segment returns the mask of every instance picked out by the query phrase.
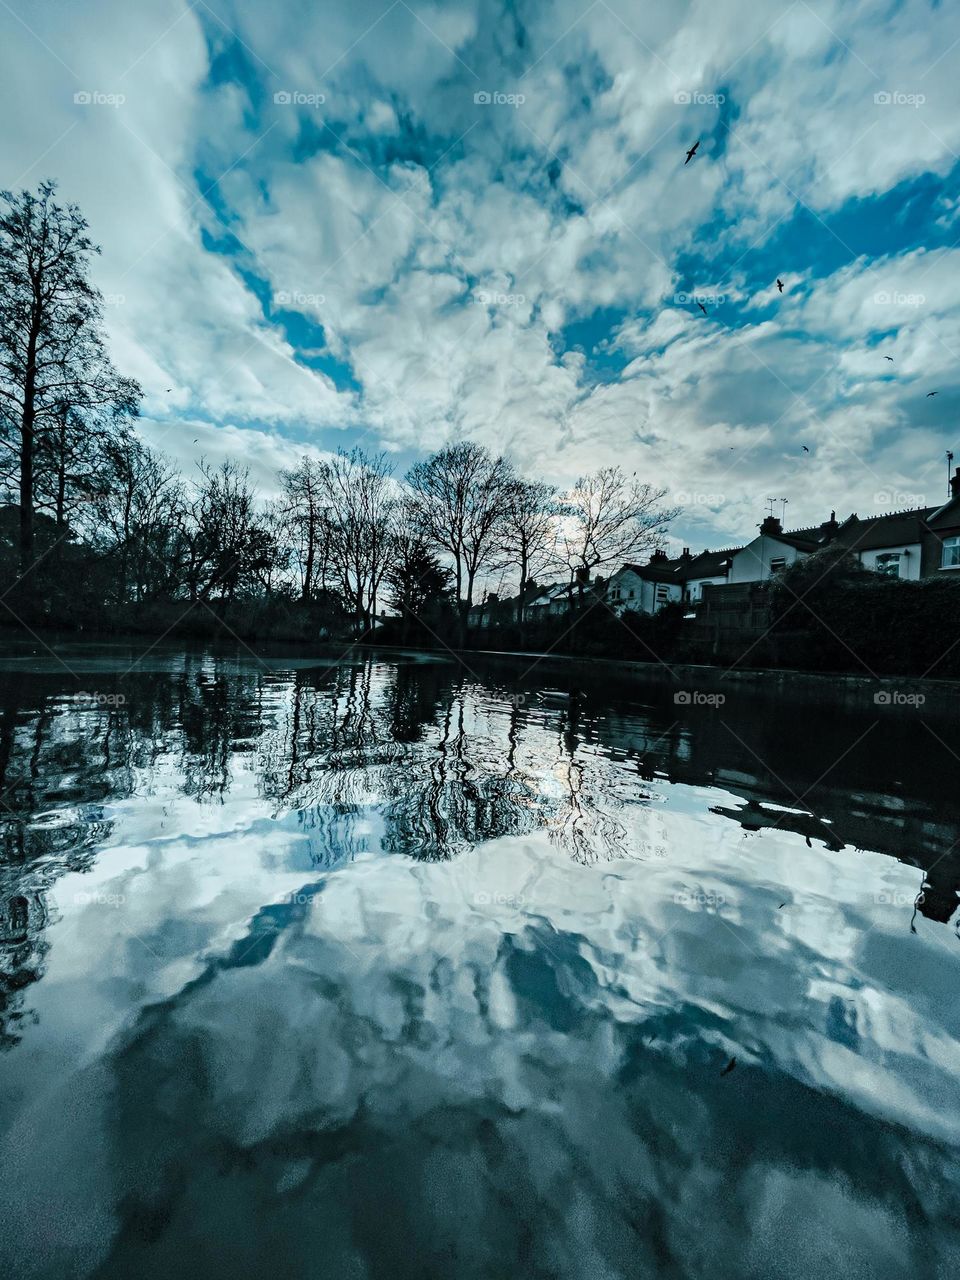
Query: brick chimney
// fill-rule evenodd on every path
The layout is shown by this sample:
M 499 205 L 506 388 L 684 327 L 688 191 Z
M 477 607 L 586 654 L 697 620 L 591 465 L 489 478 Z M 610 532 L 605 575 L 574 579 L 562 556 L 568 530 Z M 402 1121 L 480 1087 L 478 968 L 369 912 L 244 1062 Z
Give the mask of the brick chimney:
M 680 559 L 682 561 L 688 561 L 692 559 L 691 551 L 689 547 L 684 547 L 681 554 Z
M 783 532 L 781 523 L 779 519 L 772 515 L 767 515 L 759 527 L 760 533 L 768 535 L 777 535 Z
M 826 542 L 832 541 L 839 530 L 839 525 L 836 519 L 836 512 L 833 510 L 828 521 L 823 522 L 820 527 L 821 541 Z
M 951 495 L 953 499 L 960 497 L 960 467 L 958 467 L 950 480 Z
M 648 563 L 651 565 L 655 565 L 663 562 L 668 559 L 666 552 L 661 547 L 652 552 Z

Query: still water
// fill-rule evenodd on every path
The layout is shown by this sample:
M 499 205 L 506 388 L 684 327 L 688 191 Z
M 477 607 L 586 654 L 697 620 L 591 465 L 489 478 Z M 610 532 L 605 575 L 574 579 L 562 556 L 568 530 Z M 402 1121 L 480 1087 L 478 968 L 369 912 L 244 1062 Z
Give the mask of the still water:
M 955 1276 L 960 1263 L 960 940 L 957 933 L 960 730 L 913 709 L 824 711 L 730 691 L 723 705 L 676 705 L 672 689 L 513 661 L 387 655 L 332 662 L 195 652 L 72 647 L 11 653 L 0 662 L 0 1271 L 10 1277 L 518 1278 Z

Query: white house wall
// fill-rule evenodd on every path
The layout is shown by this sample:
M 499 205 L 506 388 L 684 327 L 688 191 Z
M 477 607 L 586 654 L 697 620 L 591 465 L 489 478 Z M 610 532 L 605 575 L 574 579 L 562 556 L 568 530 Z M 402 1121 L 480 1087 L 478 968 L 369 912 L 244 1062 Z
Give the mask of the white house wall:
M 899 576 L 904 579 L 919 580 L 921 565 L 921 544 L 902 544 L 894 546 L 866 550 L 859 553 L 860 563 L 866 568 L 875 570 L 878 556 L 891 553 L 899 553 L 901 556 Z
M 804 557 L 804 553 L 799 551 L 789 543 L 785 543 L 770 535 L 760 535 L 749 544 L 733 555 L 728 580 L 732 583 L 766 582 L 772 577 L 771 560 L 783 560 L 787 566 Z
M 682 596 L 682 590 L 679 584 L 643 581 L 642 611 L 649 614 L 653 614 L 666 603 L 680 600 Z M 657 591 L 665 589 L 667 598 L 665 601 L 657 601 Z
M 681 585 L 670 583 L 665 584 L 653 582 L 641 577 L 631 570 L 623 568 L 612 575 L 607 584 L 606 600 L 610 608 L 618 615 L 628 610 L 653 614 L 664 603 L 657 601 L 657 587 L 666 587 L 668 601 L 679 601 L 682 597 Z M 618 588 L 620 593 L 619 598 L 614 594 Z
M 618 615 L 628 609 L 650 611 L 645 609 L 643 598 L 644 589 L 648 584 L 633 571 L 626 569 L 622 569 L 611 575 L 606 588 L 606 600 L 609 605 Z M 619 589 L 619 598 L 614 594 Z

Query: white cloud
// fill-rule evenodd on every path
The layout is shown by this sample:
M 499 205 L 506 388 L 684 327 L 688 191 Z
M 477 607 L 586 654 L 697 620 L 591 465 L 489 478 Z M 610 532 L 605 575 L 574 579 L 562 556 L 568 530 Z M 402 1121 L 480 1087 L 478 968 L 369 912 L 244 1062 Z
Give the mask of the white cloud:
M 953 354 L 960 346 L 954 302 L 957 255 L 941 250 L 856 258 L 824 278 L 798 243 L 778 295 L 772 278 L 757 289 L 752 259 L 802 202 L 827 219 L 841 205 L 928 172 L 943 174 L 960 150 L 960 121 L 952 110 L 952 58 L 960 16 L 915 0 L 893 7 L 884 26 L 865 4 L 785 4 L 780 13 L 735 0 L 678 5 L 639 12 L 618 2 L 585 10 L 568 0 L 518 20 L 488 3 L 388 9 L 375 2 L 317 7 L 289 0 L 278 14 L 249 0 L 222 1 L 213 13 L 168 0 L 133 8 L 108 0 L 73 15 L 23 12 L 39 39 L 8 16 L 2 21 L 19 54 L 8 69 L 14 94 L 30 107 L 0 145 L 5 183 L 34 182 L 48 172 L 60 178 L 64 195 L 80 201 L 105 252 L 96 272 L 104 291 L 122 299 L 107 309 L 116 360 L 149 391 L 146 410 L 162 426 L 184 416 L 182 435 L 240 432 L 263 477 L 289 438 L 331 445 L 324 428 L 366 432 L 365 442 L 401 452 L 427 450 L 455 436 L 509 448 L 517 462 L 561 484 L 604 462 L 621 462 L 671 490 L 724 496 L 687 513 L 684 540 L 745 536 L 771 494 L 789 494 L 791 520 L 823 518 L 823 506 L 862 504 L 895 472 L 915 491 L 917 471 L 933 475 L 944 441 L 927 382 L 950 389 Z M 297 361 L 297 347 L 265 318 L 252 279 L 323 328 L 324 352 L 351 369 L 361 391 L 338 389 Z M 556 337 L 569 322 L 606 308 L 627 364 L 615 380 L 596 384 L 587 354 L 563 353 Z M 706 318 L 673 301 L 697 266 L 695 293 L 724 295 Z M 77 87 L 126 93 L 121 107 L 74 105 Z M 274 104 L 278 89 L 324 95 L 316 107 Z M 522 105 L 475 104 L 474 92 L 523 93 Z M 210 252 L 202 238 L 234 239 L 235 254 Z M 209 203 L 199 185 L 224 175 Z M 683 166 L 685 148 L 702 137 L 700 154 Z

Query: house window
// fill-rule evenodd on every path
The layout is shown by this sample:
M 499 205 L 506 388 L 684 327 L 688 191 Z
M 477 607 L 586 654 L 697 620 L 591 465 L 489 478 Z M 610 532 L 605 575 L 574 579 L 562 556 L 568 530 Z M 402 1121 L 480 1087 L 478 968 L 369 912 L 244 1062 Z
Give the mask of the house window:
M 875 562 L 875 569 L 879 573 L 894 577 L 900 577 L 900 571 L 901 553 L 897 552 L 890 552 L 877 555 Z
M 668 601 L 669 591 L 668 587 L 664 585 L 656 587 L 656 599 L 658 603 L 665 603 Z
M 960 537 L 956 536 L 944 539 L 943 546 L 941 567 L 946 568 L 960 567 Z
M 632 588 L 629 592 L 629 598 L 632 599 L 634 598 L 634 594 L 635 594 L 633 589 Z
M 782 558 L 773 558 L 770 562 L 770 573 L 778 573 L 785 569 L 786 565 L 786 559 L 781 557 Z

